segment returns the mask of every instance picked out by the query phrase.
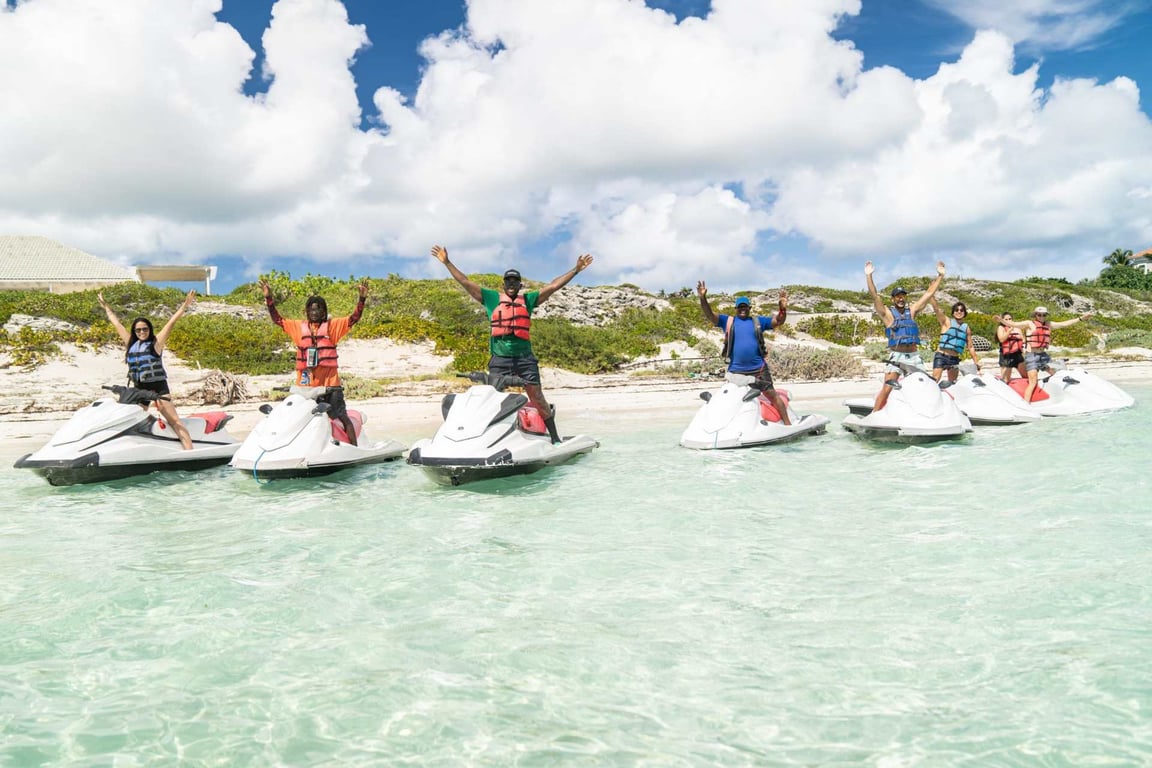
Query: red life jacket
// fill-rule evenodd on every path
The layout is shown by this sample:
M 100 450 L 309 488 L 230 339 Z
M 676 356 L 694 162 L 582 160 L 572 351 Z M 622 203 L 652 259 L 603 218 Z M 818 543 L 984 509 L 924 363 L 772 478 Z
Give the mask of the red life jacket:
M 491 337 L 501 337 L 511 335 L 523 340 L 530 340 L 530 332 L 531 318 L 525 301 L 522 295 L 517 295 L 516 299 L 508 299 L 507 294 L 501 294 L 501 299 L 491 316 Z
M 1028 334 L 1028 343 L 1030 349 L 1044 350 L 1051 344 L 1051 330 L 1048 323 L 1041 324 L 1033 321 L 1034 327 L 1033 331 Z
M 1009 333 L 1007 338 L 999 342 L 1000 353 L 1006 355 L 1013 354 L 1019 352 L 1023 349 L 1023 338 L 1018 329 L 1014 328 L 1009 328 Z
M 301 321 L 301 337 L 303 344 L 297 348 L 296 365 L 296 370 L 301 371 L 308 368 L 307 350 L 313 347 L 317 348 L 315 367 L 325 366 L 333 368 L 338 367 L 338 355 L 336 346 L 328 334 L 328 322 L 326 321 L 320 324 L 314 335 L 309 323 L 306 319 Z

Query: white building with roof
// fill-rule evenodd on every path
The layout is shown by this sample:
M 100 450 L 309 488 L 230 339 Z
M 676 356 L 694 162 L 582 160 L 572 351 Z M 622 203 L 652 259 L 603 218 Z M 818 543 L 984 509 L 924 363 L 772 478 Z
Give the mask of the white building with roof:
M 1152 248 L 1141 253 L 1135 255 L 1129 258 L 1129 264 L 1134 267 L 1141 269 L 1146 273 L 1152 273 Z
M 93 289 L 125 282 L 204 282 L 204 293 L 211 294 L 211 280 L 216 277 L 216 266 L 170 265 L 151 265 L 127 267 L 108 261 L 42 236 L 0 235 L 0 290 L 21 290 L 66 293 Z
M 0 235 L 0 290 L 36 290 L 54 293 L 66 293 L 92 289 L 120 283 L 138 281 L 136 270 L 104 260 L 80 250 L 41 236 Z

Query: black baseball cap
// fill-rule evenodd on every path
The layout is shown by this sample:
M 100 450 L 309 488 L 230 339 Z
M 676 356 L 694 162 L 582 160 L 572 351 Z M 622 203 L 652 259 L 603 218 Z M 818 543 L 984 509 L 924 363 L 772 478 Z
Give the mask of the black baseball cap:
M 511 280 L 522 281 L 521 275 L 519 271 L 515 269 L 509 269 L 504 273 L 503 278 L 506 281 Z
M 895 297 L 896 295 L 903 294 L 907 295 L 907 290 L 900 286 L 895 286 L 891 292 L 891 296 Z

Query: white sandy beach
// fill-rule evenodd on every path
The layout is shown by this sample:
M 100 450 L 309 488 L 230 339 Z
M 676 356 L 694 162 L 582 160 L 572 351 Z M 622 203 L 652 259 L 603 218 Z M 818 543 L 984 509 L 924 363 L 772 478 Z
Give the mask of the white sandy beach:
M 0 456 L 9 457 L 35 450 L 76 410 L 102 394 L 100 386 L 125 383 L 125 367 L 122 349 L 110 347 L 95 351 L 68 346 L 64 356 L 30 370 L 13 367 L 0 368 Z M 389 436 L 408 442 L 431 435 L 440 423 L 440 399 L 445 392 L 463 391 L 468 382 L 429 377 L 441 373 L 450 359 L 434 354 L 430 344 L 398 344 L 385 340 L 349 340 L 340 346 L 341 371 L 347 374 L 374 379 L 402 379 L 389 387 L 393 394 L 351 404 L 366 414 L 372 435 Z M 541 371 L 546 394 L 557 407 L 562 432 L 598 432 L 607 421 L 687 421 L 700 404 L 698 392 L 718 386 L 718 380 L 644 374 L 583 375 L 547 367 Z M 262 392 L 289 383 L 289 375 L 245 378 L 251 401 L 225 406 L 203 405 L 191 398 L 204 372 L 187 366 L 169 352 L 164 356 L 177 406 L 183 415 L 208 410 L 224 410 L 235 417 L 228 427 L 238 438 L 246 435 L 258 418 Z M 871 395 L 878 385 L 878 374 L 864 378 L 816 382 L 777 382 L 791 393 L 794 408 L 799 412 L 816 411 L 835 413 L 845 398 Z M 1071 358 L 1069 365 L 1083 365 L 1119 385 L 1152 383 L 1152 352 L 1134 349 L 1121 358 Z M 984 355 L 984 366 L 995 366 L 994 356 Z

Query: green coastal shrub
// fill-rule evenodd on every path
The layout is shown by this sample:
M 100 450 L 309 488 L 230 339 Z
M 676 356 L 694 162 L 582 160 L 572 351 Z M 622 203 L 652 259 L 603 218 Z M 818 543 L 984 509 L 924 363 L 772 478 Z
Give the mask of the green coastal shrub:
M 57 342 L 66 339 L 67 335 L 61 332 L 39 330 L 23 327 L 17 333 L 11 334 L 0 328 L 0 348 L 7 352 L 12 366 L 35 368 L 44 363 L 48 359 L 62 353 Z
M 189 364 L 236 373 L 259 375 L 285 373 L 293 370 L 295 365 L 295 352 L 290 339 L 280 327 L 266 320 L 258 321 L 246 320 L 230 315 L 189 315 L 175 325 L 167 344 L 173 352 Z
M 862 344 L 866 338 L 883 335 L 884 325 L 874 318 L 864 318 L 856 316 L 842 316 L 832 315 L 806 318 L 796 324 L 797 330 L 808 334 L 815 338 L 845 346 L 856 346 Z
M 775 381 L 804 381 L 859 377 L 866 374 L 866 370 L 857 358 L 845 349 L 835 348 L 826 350 L 790 345 L 786 346 L 774 346 L 769 351 L 768 362 Z
M 1137 329 L 1123 329 L 1106 335 L 1106 346 L 1110 350 L 1126 347 L 1141 347 L 1152 350 L 1152 331 Z
M 72 293 L 54 294 L 42 291 L 0 291 L 0 324 L 4 323 L 14 314 L 53 318 L 84 326 L 106 321 L 106 315 L 97 302 L 97 289 Z M 184 299 L 186 293 L 174 288 L 161 289 L 134 282 L 127 282 L 102 288 L 103 295 L 125 324 L 138 315 L 147 317 L 158 327 L 163 325 Z

